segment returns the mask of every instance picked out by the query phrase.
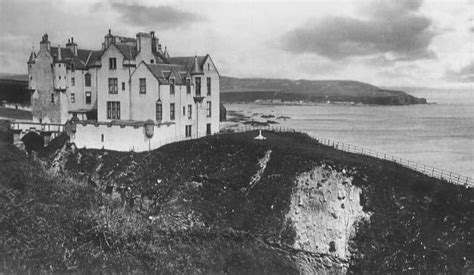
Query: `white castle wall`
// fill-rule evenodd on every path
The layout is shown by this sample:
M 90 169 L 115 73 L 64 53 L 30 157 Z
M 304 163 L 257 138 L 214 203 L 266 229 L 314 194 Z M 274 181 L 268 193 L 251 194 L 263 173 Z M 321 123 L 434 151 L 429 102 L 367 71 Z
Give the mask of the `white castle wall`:
M 154 126 L 154 134 L 152 138 L 148 138 L 145 134 L 145 129 L 144 124 L 126 125 L 86 122 L 82 123 L 78 122 L 76 125 L 76 131 L 72 139 L 72 140 L 78 148 L 104 149 L 122 151 L 132 151 L 140 152 L 155 149 L 165 144 L 184 139 L 184 137 L 175 136 L 175 124 L 163 124 Z

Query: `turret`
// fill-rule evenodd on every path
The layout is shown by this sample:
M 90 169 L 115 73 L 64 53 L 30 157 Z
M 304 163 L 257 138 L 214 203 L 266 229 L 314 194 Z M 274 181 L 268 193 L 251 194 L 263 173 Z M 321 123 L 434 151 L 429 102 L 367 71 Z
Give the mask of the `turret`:
M 66 85 L 67 81 L 66 79 L 67 75 L 66 67 L 66 63 L 62 58 L 60 45 L 58 45 L 58 51 L 56 59 L 53 63 L 53 79 L 54 89 L 60 91 L 65 91 L 67 87 Z
M 200 68 L 198 62 L 197 54 L 196 56 L 195 54 L 194 62 L 193 66 L 191 70 L 191 75 L 196 75 L 203 74 L 203 73 Z
M 30 55 L 30 57 L 27 63 L 28 65 L 28 89 L 31 90 L 35 90 L 36 88 L 36 80 L 34 74 L 34 69 L 33 67 L 36 63 L 36 54 L 33 49 Z

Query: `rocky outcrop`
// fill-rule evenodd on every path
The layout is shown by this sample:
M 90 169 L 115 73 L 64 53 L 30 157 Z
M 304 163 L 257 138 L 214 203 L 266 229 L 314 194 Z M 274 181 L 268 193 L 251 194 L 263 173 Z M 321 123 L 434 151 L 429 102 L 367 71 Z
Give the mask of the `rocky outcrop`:
M 292 193 L 290 209 L 286 216 L 287 220 L 290 221 L 296 233 L 294 248 L 333 256 L 345 261 L 350 260 L 350 240 L 356 234 L 355 225 L 362 219 L 369 219 L 369 214 L 364 212 L 360 203 L 360 198 L 361 190 L 352 184 L 352 177 L 344 172 L 339 172 L 326 165 L 322 165 L 311 170 L 303 173 L 296 177 L 296 184 Z

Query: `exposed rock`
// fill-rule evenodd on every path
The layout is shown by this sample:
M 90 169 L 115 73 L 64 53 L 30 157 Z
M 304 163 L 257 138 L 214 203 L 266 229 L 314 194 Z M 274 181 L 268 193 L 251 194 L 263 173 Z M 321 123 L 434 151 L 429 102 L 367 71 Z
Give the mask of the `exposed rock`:
M 291 220 L 296 232 L 295 248 L 301 249 L 317 253 L 321 253 L 333 255 L 344 260 L 350 259 L 349 244 L 350 240 L 355 233 L 354 225 L 360 220 L 369 218 L 369 214 L 364 212 L 360 203 L 360 188 L 352 185 L 352 178 L 344 173 L 333 170 L 328 166 L 323 165 L 308 172 L 304 172 L 296 178 L 297 185 L 293 191 L 290 209 L 286 217 Z

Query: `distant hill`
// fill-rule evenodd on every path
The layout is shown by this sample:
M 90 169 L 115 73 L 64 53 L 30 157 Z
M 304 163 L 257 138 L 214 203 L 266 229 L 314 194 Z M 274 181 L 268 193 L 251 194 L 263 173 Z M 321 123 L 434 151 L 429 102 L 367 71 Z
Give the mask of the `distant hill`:
M 30 93 L 27 89 L 28 83 L 28 76 L 21 74 L 12 74 L 0 73 L 0 103 L 5 100 L 11 103 L 30 104 Z
M 302 101 L 311 102 L 350 102 L 367 104 L 390 105 L 399 105 L 422 104 L 426 104 L 426 99 L 413 96 L 402 91 L 381 88 L 368 84 L 356 81 L 334 80 L 319 80 L 321 81 L 307 80 L 271 79 L 259 78 L 236 78 L 224 76 L 220 78 L 221 101 L 224 103 L 241 102 L 253 102 L 260 100 Z M 17 74 L 10 74 L 0 73 L 0 101 L 5 100 L 9 102 L 22 103 L 29 103 L 30 94 L 27 90 L 27 75 Z
M 256 100 L 271 100 L 294 101 L 325 102 L 329 101 L 334 102 L 350 102 L 368 104 L 393 105 L 426 104 L 425 98 L 417 98 L 402 91 L 384 89 L 368 84 L 356 81 L 334 80 L 323 80 L 319 81 L 307 80 L 272 79 L 258 78 L 235 78 L 222 76 L 220 80 L 221 97 L 221 101 L 225 103 L 236 102 L 253 102 Z

